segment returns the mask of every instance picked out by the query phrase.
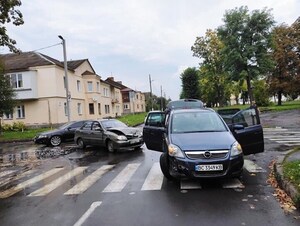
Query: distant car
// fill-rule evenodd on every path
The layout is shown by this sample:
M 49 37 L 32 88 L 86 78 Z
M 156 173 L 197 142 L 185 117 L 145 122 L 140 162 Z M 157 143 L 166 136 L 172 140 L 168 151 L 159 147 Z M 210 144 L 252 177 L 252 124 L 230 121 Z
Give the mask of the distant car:
M 242 174 L 244 160 L 242 156 L 257 153 L 264 151 L 263 131 L 256 108 L 251 108 L 233 113 L 232 117 L 228 119 L 228 126 L 221 116 L 211 109 L 201 107 L 193 107 L 193 102 L 186 102 L 183 109 L 177 108 L 172 108 L 164 112 L 157 111 L 148 113 L 143 130 L 143 138 L 148 149 L 163 152 L 160 158 L 160 163 L 161 169 L 165 177 L 169 179 L 177 179 L 182 177 L 197 178 L 211 178 L 238 177 Z
M 82 127 L 76 130 L 74 140 L 80 148 L 84 148 L 89 145 L 94 146 L 99 146 L 106 147 L 109 152 L 114 152 L 121 149 L 139 149 L 144 143 L 141 129 L 132 127 L 128 127 L 127 125 L 120 121 L 115 119 L 101 119 L 99 120 L 89 121 L 85 123 Z
M 42 144 L 54 146 L 58 146 L 63 142 L 69 141 L 73 141 L 74 139 L 75 130 L 81 127 L 87 120 L 80 120 L 82 121 L 77 121 L 69 122 L 61 126 L 57 129 L 44 132 L 41 133 L 36 135 L 33 140 L 36 144 Z

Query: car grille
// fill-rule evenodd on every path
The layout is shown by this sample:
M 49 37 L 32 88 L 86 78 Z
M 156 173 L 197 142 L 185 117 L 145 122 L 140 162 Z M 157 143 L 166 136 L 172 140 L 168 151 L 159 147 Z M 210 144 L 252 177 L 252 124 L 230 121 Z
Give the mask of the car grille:
M 138 135 L 133 135 L 129 134 L 131 135 L 126 135 L 126 137 L 128 140 L 138 138 Z
M 222 159 L 226 158 L 229 152 L 229 150 L 209 150 L 205 151 L 186 151 L 185 153 L 187 157 L 187 158 L 192 159 Z

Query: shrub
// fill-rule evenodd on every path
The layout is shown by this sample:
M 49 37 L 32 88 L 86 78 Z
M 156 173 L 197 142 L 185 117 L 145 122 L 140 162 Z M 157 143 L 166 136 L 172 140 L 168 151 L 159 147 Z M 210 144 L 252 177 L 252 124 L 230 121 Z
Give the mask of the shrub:
M 25 124 L 23 123 L 25 122 L 13 122 L 13 125 L 12 126 L 14 131 L 22 131 L 23 132 L 26 128 Z

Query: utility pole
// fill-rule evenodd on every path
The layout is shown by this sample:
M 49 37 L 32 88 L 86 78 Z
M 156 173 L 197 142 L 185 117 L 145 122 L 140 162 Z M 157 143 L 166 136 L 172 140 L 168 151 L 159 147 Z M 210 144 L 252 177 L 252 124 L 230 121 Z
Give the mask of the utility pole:
M 153 105 L 152 92 L 152 83 L 151 76 L 149 73 L 149 77 L 150 89 L 150 95 L 151 107 L 152 112 L 153 110 Z
M 62 41 L 63 48 L 64 62 L 64 67 L 65 77 L 66 99 L 67 114 L 68 118 L 68 122 L 70 122 L 70 104 L 71 96 L 69 90 L 68 81 L 67 64 L 66 47 L 66 42 L 64 38 L 60 35 L 58 36 Z
M 163 98 L 162 93 L 163 89 L 162 91 L 162 84 L 161 87 L 161 104 L 160 102 L 161 107 L 161 111 L 163 111 Z

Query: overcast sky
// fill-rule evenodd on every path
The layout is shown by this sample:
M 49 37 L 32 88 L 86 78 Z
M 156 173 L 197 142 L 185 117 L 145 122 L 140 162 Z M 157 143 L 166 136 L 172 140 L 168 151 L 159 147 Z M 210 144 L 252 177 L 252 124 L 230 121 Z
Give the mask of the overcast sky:
M 164 94 L 174 100 L 179 98 L 181 87 L 180 75 L 186 67 L 198 67 L 199 59 L 192 56 L 191 48 L 197 36 L 204 36 L 206 29 L 214 29 L 223 24 L 222 20 L 225 10 L 247 5 L 250 10 L 267 8 L 272 9 L 275 21 L 279 24 L 283 22 L 290 25 L 299 17 L 300 0 L 179 0 L 50 0 L 23 0 L 20 9 L 24 17 L 25 24 L 18 27 L 8 26 L 8 34 L 17 41 L 17 47 L 23 51 L 31 51 L 61 43 L 57 35 L 61 35 L 66 39 L 68 60 L 75 60 L 88 58 L 96 73 L 104 79 L 112 75 L 117 80 L 121 80 L 126 86 L 144 92 L 149 92 L 150 88 L 149 81 L 149 73 L 152 78 L 152 88 L 155 95 L 160 96 L 161 85 Z M 62 62 L 63 58 L 62 46 L 58 45 L 38 51 Z M 1 48 L 0 53 L 7 53 L 7 48 Z

